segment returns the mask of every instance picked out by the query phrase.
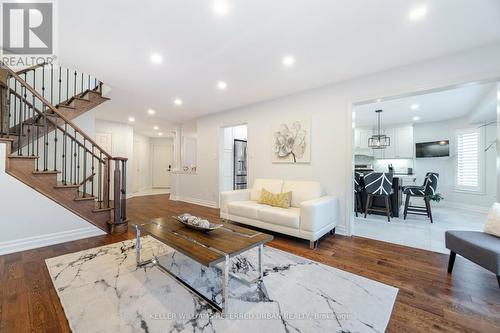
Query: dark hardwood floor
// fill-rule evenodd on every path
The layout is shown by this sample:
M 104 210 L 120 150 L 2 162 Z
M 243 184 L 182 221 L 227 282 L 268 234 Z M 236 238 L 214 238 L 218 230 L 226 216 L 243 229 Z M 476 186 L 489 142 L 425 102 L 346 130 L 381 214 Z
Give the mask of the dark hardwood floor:
M 399 288 L 398 296 L 387 332 L 500 332 L 500 293 L 495 275 L 459 257 L 456 261 L 453 276 L 449 276 L 446 271 L 449 256 L 358 237 L 326 236 L 321 240 L 317 250 L 310 250 L 308 242 L 276 234 L 271 246 Z M 135 236 L 130 232 L 119 236 L 101 236 L 8 255 L 0 256 L 0 333 L 33 332 L 69 332 L 69 326 L 45 265 L 44 259 L 120 241 Z M 215 221 L 218 217 L 218 210 L 184 203 L 169 202 L 167 195 L 158 195 L 128 199 L 128 212 L 132 223 L 146 221 L 152 217 L 167 216 L 188 211 L 197 215 L 203 215 Z

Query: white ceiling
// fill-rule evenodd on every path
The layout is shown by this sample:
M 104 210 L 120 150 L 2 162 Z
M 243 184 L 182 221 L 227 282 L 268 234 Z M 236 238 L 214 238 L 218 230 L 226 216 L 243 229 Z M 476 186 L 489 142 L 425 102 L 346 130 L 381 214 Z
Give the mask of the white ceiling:
M 488 115 L 482 115 L 483 120 L 490 120 L 496 116 L 496 83 L 490 83 L 486 84 L 472 84 L 453 89 L 384 101 L 356 106 L 354 109 L 355 115 L 355 125 L 358 127 L 375 127 L 377 124 L 377 117 L 375 110 L 383 110 L 381 117 L 381 126 L 396 124 L 401 124 L 431 122 L 439 121 L 467 116 L 476 111 L 476 107 L 486 98 L 493 99 L 486 104 L 493 106 L 487 110 Z M 412 109 L 413 104 L 418 105 L 418 109 Z M 416 122 L 413 117 L 420 117 Z
M 143 0 L 87 1 L 65 0 L 58 2 L 59 20 L 59 58 L 62 65 L 94 74 L 111 87 L 111 100 L 98 113 L 99 118 L 126 122 L 130 115 L 136 118 L 134 125 L 140 131 L 155 135 L 152 126 L 157 125 L 163 130 L 177 123 L 215 112 L 234 108 L 323 85 L 500 41 L 500 0 L 442 0 L 438 1 L 412 0 L 313 0 L 227 0 L 231 8 L 226 17 L 216 16 L 212 9 L 215 0 Z M 428 4 L 428 15 L 422 20 L 413 23 L 408 18 L 411 9 L 420 4 Z M 285 54 L 292 54 L 297 61 L 292 68 L 282 67 L 281 60 Z M 155 65 L 149 61 L 152 51 L 163 55 L 163 64 Z M 225 80 L 229 87 L 223 92 L 216 89 L 217 80 Z M 185 104 L 176 108 L 172 102 L 178 96 Z M 148 107 L 157 111 L 155 116 L 147 116 Z

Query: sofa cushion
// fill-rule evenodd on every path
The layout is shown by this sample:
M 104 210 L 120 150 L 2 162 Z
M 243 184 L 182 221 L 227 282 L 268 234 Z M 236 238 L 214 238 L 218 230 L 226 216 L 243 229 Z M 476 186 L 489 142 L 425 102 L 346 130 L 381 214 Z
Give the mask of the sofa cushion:
M 291 228 L 299 229 L 300 219 L 300 209 L 292 207 L 287 209 L 276 207 L 267 206 L 263 206 L 258 208 L 258 219 L 265 222 Z
M 250 199 L 254 201 L 258 201 L 260 199 L 262 188 L 264 188 L 269 191 L 273 193 L 278 193 L 282 192 L 283 182 L 283 180 L 279 179 L 255 179 L 252 189 L 250 197 Z
M 262 207 L 267 207 L 254 201 L 234 201 L 227 204 L 229 214 L 243 217 L 251 219 L 258 219 L 258 209 Z
M 284 192 L 275 194 L 266 190 L 264 187 L 261 192 L 261 195 L 259 200 L 258 203 L 264 204 L 276 207 L 287 208 L 289 208 L 291 203 L 292 192 Z
M 291 206 L 299 208 L 301 203 L 304 201 L 320 198 L 322 195 L 322 190 L 320 182 L 310 181 L 293 181 L 285 180 L 283 184 L 283 192 L 292 192 L 292 199 Z

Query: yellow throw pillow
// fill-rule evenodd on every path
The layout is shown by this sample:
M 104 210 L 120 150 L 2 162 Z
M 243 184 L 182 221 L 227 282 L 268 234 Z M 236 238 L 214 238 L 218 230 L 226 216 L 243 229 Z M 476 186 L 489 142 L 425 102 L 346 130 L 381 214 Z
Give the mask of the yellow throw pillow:
M 283 208 L 290 208 L 291 200 L 292 196 L 292 192 L 284 192 L 275 194 L 266 190 L 266 189 L 262 188 L 261 195 L 259 200 L 258 203 L 262 204 L 266 204 L 271 206 Z

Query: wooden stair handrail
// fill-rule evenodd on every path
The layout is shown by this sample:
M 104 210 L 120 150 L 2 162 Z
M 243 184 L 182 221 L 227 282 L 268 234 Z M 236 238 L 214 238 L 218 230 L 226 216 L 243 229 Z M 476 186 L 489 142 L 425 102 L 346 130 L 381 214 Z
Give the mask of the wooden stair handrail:
M 81 135 L 85 140 L 89 142 L 96 148 L 102 152 L 106 157 L 111 158 L 111 155 L 109 154 L 102 148 L 91 138 L 82 130 L 79 127 L 64 116 L 49 102 L 34 89 L 28 84 L 17 74 L 11 69 L 7 66 L 1 62 L 3 68 L 7 70 L 9 74 L 22 84 L 26 90 L 27 89 L 35 96 L 46 106 L 54 113 L 58 115 L 61 119 L 69 125 Z
M 19 75 L 21 75 L 35 69 L 42 67 L 46 65 L 45 60 L 43 63 L 34 65 L 18 71 L 16 73 Z

